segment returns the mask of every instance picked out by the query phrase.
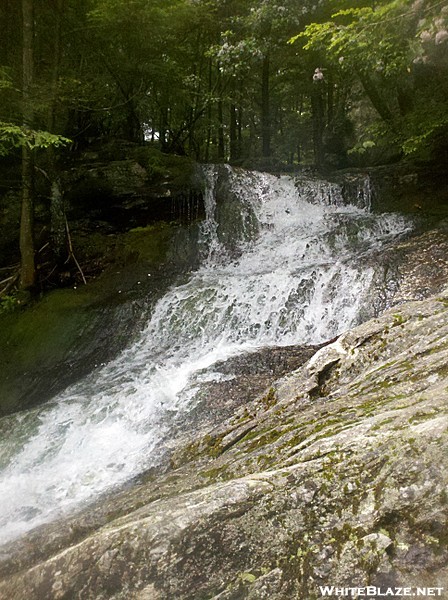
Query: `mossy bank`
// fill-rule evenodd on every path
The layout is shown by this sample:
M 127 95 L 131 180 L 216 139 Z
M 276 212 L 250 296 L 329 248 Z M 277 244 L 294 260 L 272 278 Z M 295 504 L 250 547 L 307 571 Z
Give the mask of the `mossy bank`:
M 100 276 L 89 278 L 87 285 L 76 282 L 64 289 L 54 290 L 28 303 L 25 308 L 20 309 L 21 295 L 15 295 L 10 311 L 7 306 L 0 315 L 0 359 L 2 366 L 0 377 L 0 415 L 41 403 L 74 381 L 113 358 L 139 330 L 152 305 L 179 274 L 191 267 L 195 260 L 193 253 L 195 230 L 183 227 L 178 223 L 161 223 L 135 228 L 107 238 L 107 267 Z M 99 250 L 91 236 L 86 239 L 83 252 L 93 260 L 105 251 L 103 236 L 99 234 Z

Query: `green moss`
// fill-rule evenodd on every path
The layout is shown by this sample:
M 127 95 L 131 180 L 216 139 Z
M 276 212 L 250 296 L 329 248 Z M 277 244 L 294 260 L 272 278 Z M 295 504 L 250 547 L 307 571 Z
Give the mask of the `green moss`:
M 2 340 L 0 347 L 0 355 L 5 362 L 12 363 L 19 359 L 24 369 L 33 367 L 37 356 L 41 356 L 45 363 L 50 362 L 63 351 L 68 349 L 78 335 L 80 330 L 89 321 L 89 315 L 84 309 L 89 305 L 91 298 L 88 294 L 82 291 L 70 290 L 58 290 L 47 295 L 42 301 L 20 314 L 4 315 L 0 320 L 0 328 Z M 12 354 L 16 352 L 18 354 L 13 358 Z
M 261 400 L 262 403 L 265 409 L 267 410 L 273 406 L 277 403 L 276 390 L 272 387 L 271 387 L 268 392 Z
M 244 443 L 259 437 L 264 431 L 268 431 L 270 429 L 260 429 L 256 428 L 250 431 L 242 438 L 240 443 L 242 442 Z
M 228 471 L 226 466 L 224 464 L 223 466 L 219 466 L 204 470 L 199 472 L 199 476 L 208 479 L 210 483 L 218 480 L 221 481 L 225 481 L 233 478 L 234 474 Z
M 404 316 L 402 314 L 398 313 L 396 314 L 393 315 L 394 322 L 393 320 L 392 327 L 394 327 L 399 325 L 403 325 L 406 320 Z
M 252 443 L 245 447 L 245 451 L 250 452 L 273 443 L 281 437 L 285 433 L 276 429 L 269 429 L 263 434 L 259 431 L 257 435 Z
M 150 184 L 156 184 L 168 180 L 173 184 L 181 188 L 190 184 L 193 171 L 194 162 L 189 157 L 163 153 L 159 150 L 148 146 L 133 149 L 130 155 L 136 161 L 147 171 Z
M 341 420 L 338 418 L 323 418 L 322 421 L 317 422 L 316 424 L 310 432 L 309 435 L 313 435 L 320 432 L 330 426 L 336 424 L 341 424 Z M 329 435 L 333 435 L 334 431 L 335 430 L 332 430 L 326 434 Z
M 171 457 L 171 467 L 176 468 L 191 461 L 203 456 L 216 458 L 223 452 L 222 441 L 225 435 L 224 433 L 217 436 L 208 434 L 200 440 L 191 443 L 182 448 L 181 452 Z
M 385 425 L 394 421 L 395 419 L 394 417 L 390 417 L 382 420 L 378 423 L 373 426 L 372 426 L 371 430 L 372 432 L 375 431 L 382 429 Z
M 263 469 L 267 469 L 275 463 L 274 457 L 264 454 L 259 454 L 261 455 L 257 456 L 256 462 L 257 464 L 257 468 Z
M 254 418 L 255 415 L 249 411 L 247 407 L 245 407 L 242 414 L 238 416 L 237 416 L 233 419 L 232 423 L 236 425 L 240 425 Z
M 205 453 L 212 457 L 216 457 L 223 453 L 222 441 L 225 434 L 222 434 L 218 436 L 206 435 L 203 439 L 202 444 Z
M 257 577 L 253 574 L 249 572 L 241 572 L 243 573 L 239 573 L 238 576 L 240 580 L 246 583 L 252 583 L 256 581 Z
M 434 411 L 427 411 L 419 410 L 412 415 L 409 420 L 410 425 L 411 424 L 415 424 L 423 422 L 428 420 L 434 417 L 435 414 L 437 414 L 437 411 L 433 410 Z
M 448 340 L 444 337 L 441 341 L 441 343 L 439 343 L 434 347 L 433 347 L 428 350 L 427 349 L 427 354 L 432 355 L 436 354 L 447 349 L 448 347 Z M 440 338 L 436 340 L 434 342 L 438 342 Z
M 282 445 L 282 448 L 288 448 L 290 449 L 295 447 L 298 445 L 303 442 L 306 437 L 306 433 L 302 429 L 301 431 L 297 433 L 288 439 L 287 442 Z
M 83 331 L 88 331 L 94 320 L 95 316 L 89 309 L 93 301 L 93 297 L 88 290 L 66 290 L 55 290 L 33 306 L 20 313 L 3 314 L 0 318 L 0 359 L 4 376 L 0 381 L 0 409 L 7 411 L 13 409 L 20 396 L 20 377 L 29 372 L 44 370 L 52 367 L 70 354 Z
M 200 453 L 199 448 L 199 442 L 196 441 L 186 445 L 187 446 L 183 447 L 179 453 L 175 453 L 170 459 L 171 468 L 175 469 L 198 457 Z
M 397 361 L 396 360 L 392 360 L 379 366 L 375 369 L 369 374 L 369 378 L 371 378 L 374 374 L 383 370 L 387 368 L 391 367 L 397 363 Z
M 168 223 L 158 223 L 158 224 L 133 229 L 121 236 L 117 243 L 115 250 L 115 261 L 127 264 L 138 262 L 145 262 L 152 266 L 158 266 L 164 262 L 175 228 L 174 226 Z
M 114 249 L 116 241 L 116 237 L 103 231 L 75 231 L 72 234 L 73 243 L 77 258 L 82 265 L 96 261 L 100 262 L 101 268 L 111 262 L 114 257 Z
M 354 529 L 349 523 L 344 523 L 342 527 L 334 528 L 329 532 L 331 545 L 335 548 L 336 552 L 336 556 L 339 558 L 344 547 L 346 543 L 350 541 L 356 544 L 360 537 L 356 529 Z

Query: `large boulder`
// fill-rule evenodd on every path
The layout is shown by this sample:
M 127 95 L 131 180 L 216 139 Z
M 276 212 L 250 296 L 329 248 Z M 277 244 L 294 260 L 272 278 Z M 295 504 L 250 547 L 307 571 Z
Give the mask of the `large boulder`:
M 429 595 L 440 595 L 436 588 L 448 588 L 447 488 L 448 480 L 448 290 L 430 299 L 407 303 L 346 333 L 311 357 L 304 365 L 272 384 L 264 393 L 243 403 L 230 418 L 207 432 L 184 439 L 172 452 L 171 467 L 164 473 L 153 473 L 81 514 L 37 531 L 2 550 L 0 596 L 13 600 L 54 599 L 197 599 L 312 600 L 322 597 L 320 586 L 380 588 L 371 597 L 380 597 L 390 588 L 431 588 Z

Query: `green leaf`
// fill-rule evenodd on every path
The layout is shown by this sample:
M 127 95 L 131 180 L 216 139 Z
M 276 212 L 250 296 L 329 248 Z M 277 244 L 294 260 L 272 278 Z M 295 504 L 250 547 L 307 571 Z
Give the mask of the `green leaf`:
M 24 126 L 20 126 L 4 122 L 0 122 L 0 155 L 4 156 L 8 154 L 12 148 L 27 146 L 30 149 L 47 148 L 51 146 L 57 147 L 65 145 L 71 142 L 69 138 L 44 131 L 31 129 Z

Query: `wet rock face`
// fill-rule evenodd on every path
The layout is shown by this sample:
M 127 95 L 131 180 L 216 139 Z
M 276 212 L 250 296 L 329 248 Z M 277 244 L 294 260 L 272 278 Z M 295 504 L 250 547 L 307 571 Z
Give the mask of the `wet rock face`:
M 391 300 L 393 304 L 399 304 L 411 300 L 421 300 L 442 290 L 448 279 L 448 226 L 442 222 L 437 228 L 409 239 L 396 245 L 391 252 L 386 253 L 385 259 L 394 262 L 394 254 L 398 272 L 397 287 Z
M 193 436 L 173 453 L 172 468 L 117 494 L 84 514 L 37 531 L 2 551 L 0 596 L 20 600 L 51 598 L 168 600 L 201 598 L 226 599 L 313 600 L 321 597 L 319 586 L 448 587 L 448 539 L 446 535 L 448 464 L 448 291 L 431 299 L 405 304 L 342 335 L 337 341 L 321 349 L 303 365 L 275 382 L 259 396 L 242 404 L 229 418 L 202 436 Z
M 405 240 L 397 241 L 384 250 L 381 255 L 380 260 L 383 268 L 377 272 L 375 283 L 377 293 L 373 300 L 374 314 L 381 314 L 384 310 L 410 301 L 421 300 L 442 292 L 448 278 L 448 228 L 443 220 L 433 229 L 421 233 L 417 233 Z
M 324 344 L 317 346 L 291 346 L 266 348 L 229 358 L 197 373 L 190 384 L 193 388 L 198 385 L 198 390 L 192 402 L 196 408 L 186 415 L 181 413 L 178 419 L 177 427 L 178 431 L 186 428 L 190 431 L 202 431 L 206 432 L 216 424 L 232 416 L 236 410 L 245 405 L 264 391 L 275 379 L 283 376 L 296 369 L 312 357 Z

